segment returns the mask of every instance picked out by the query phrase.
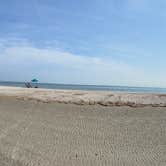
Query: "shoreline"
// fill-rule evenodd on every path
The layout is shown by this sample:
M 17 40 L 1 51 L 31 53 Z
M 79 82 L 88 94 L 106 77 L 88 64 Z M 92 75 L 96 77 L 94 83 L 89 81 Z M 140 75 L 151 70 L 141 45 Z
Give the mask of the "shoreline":
M 44 89 L 39 88 L 37 89 L 32 89 L 34 88 L 28 89 L 29 88 L 16 87 L 0 86 L 0 97 L 11 97 L 22 100 L 33 100 L 42 102 L 47 103 L 58 103 L 83 105 L 92 105 L 113 106 L 120 106 L 141 107 L 149 106 L 156 107 L 166 107 L 166 94 L 138 93 L 115 92 L 107 91 L 94 91 L 74 90 Z

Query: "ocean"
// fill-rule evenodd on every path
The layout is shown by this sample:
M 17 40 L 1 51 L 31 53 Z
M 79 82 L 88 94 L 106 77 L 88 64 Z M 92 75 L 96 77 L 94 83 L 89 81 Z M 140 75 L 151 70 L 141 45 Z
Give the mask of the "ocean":
M 113 86 L 95 85 L 80 85 L 66 84 L 62 84 L 44 83 L 38 83 L 38 86 L 41 88 L 51 89 L 55 89 L 78 90 L 86 90 L 103 91 L 113 91 L 124 92 L 141 93 L 166 93 L 166 88 L 147 87 L 139 87 L 121 86 Z M 4 81 L 0 82 L 0 86 L 6 86 L 21 87 L 25 87 L 25 83 L 23 82 L 2 82 Z

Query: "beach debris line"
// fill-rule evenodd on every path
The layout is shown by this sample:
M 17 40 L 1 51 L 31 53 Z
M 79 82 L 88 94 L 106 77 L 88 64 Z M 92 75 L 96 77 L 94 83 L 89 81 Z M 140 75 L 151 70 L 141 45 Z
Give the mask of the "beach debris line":
M 138 93 L 127 93 L 117 92 L 95 91 L 90 91 L 68 90 L 61 90 L 55 89 L 57 90 L 49 89 L 41 89 L 31 88 L 28 90 L 24 88 L 14 87 L 10 87 L 0 86 L 0 96 L 16 97 L 17 99 L 30 100 L 34 100 L 39 101 L 45 103 L 50 103 L 54 102 L 61 103 L 69 104 L 86 105 L 92 105 L 113 106 L 120 106 L 141 107 L 149 106 L 156 107 L 166 107 L 166 94 L 162 94 Z

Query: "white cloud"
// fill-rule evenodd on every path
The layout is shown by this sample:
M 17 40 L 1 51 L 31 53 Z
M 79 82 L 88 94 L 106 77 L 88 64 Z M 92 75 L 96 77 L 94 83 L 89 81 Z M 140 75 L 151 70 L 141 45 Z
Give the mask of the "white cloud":
M 35 76 L 36 76 L 43 82 L 71 83 L 86 84 L 95 84 L 118 85 L 124 85 L 147 86 L 160 86 L 161 82 L 157 81 L 155 82 L 153 78 L 148 78 L 145 72 L 137 68 L 124 63 L 109 58 L 103 57 L 93 57 L 77 55 L 58 49 L 45 48 L 41 49 L 34 46 L 27 42 L 27 46 L 25 41 L 23 45 L 14 43 L 7 46 L 0 50 L 1 54 L 0 67 L 0 72 L 1 80 L 17 80 L 21 81 L 28 80 Z M 165 83 L 163 80 L 163 84 Z

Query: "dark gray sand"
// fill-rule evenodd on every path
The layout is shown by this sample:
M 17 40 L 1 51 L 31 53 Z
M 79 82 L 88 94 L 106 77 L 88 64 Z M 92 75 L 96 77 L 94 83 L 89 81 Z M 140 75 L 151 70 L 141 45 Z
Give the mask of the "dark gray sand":
M 154 107 L 135 108 L 127 107 L 105 107 L 97 105 L 89 106 L 82 106 L 71 104 L 45 103 L 34 101 L 23 101 L 10 98 L 0 97 L 0 166 L 54 166 L 136 166 L 166 166 L 166 108 Z

